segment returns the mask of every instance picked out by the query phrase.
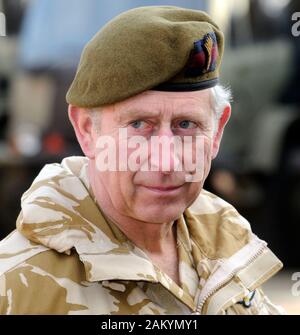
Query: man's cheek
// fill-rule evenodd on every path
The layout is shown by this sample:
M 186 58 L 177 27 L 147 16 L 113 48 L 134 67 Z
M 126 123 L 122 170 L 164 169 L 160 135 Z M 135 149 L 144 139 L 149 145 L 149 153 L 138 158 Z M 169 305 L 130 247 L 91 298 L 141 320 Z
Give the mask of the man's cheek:
M 211 159 L 211 153 L 212 143 L 210 138 L 206 136 L 199 136 L 196 140 L 193 145 L 193 154 L 192 152 L 193 160 L 193 170 L 189 169 L 190 172 L 192 172 L 191 175 L 186 178 L 186 181 L 196 182 L 200 182 L 203 184 L 207 176 L 210 169 Z
M 203 147 L 203 184 L 208 175 L 210 170 L 212 157 L 212 140 L 209 138 L 204 138 Z

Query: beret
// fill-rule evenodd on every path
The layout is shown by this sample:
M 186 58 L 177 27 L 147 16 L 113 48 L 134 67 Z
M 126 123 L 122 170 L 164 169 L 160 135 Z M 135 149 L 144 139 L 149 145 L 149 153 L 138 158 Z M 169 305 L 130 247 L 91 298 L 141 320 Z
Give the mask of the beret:
M 85 108 L 94 108 L 120 101 L 147 90 L 180 91 L 191 91 L 204 89 L 217 85 L 220 65 L 224 47 L 224 39 L 223 34 L 218 27 L 205 12 L 172 6 L 148 6 L 135 8 L 118 15 L 104 26 L 91 40 L 85 47 L 82 53 L 75 77 L 67 93 L 66 99 L 69 104 Z

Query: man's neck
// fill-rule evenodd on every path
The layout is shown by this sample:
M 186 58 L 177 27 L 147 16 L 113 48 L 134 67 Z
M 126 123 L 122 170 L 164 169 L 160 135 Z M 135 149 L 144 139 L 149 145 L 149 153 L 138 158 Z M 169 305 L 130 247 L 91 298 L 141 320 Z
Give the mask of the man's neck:
M 119 213 L 114 207 L 109 197 L 106 193 L 104 188 L 101 187 L 101 193 L 96 190 L 100 189 L 95 186 L 93 178 L 90 180 L 95 199 L 105 216 L 116 225 L 127 238 L 135 245 L 144 251 L 154 264 L 167 274 L 179 285 L 178 259 L 176 226 L 173 221 L 164 223 L 153 223 L 142 221 L 136 219 Z
M 129 221 L 127 218 L 123 221 L 115 215 L 111 216 L 104 211 L 100 204 L 101 209 L 108 218 L 111 221 L 122 231 L 133 244 L 142 249 L 152 262 L 164 272 L 176 283 L 180 286 L 179 276 L 177 242 L 176 225 L 172 223 L 168 224 L 156 224 L 133 220 Z
M 118 227 L 126 236 L 130 240 L 138 247 L 147 253 L 147 254 L 162 255 L 166 252 L 166 247 L 173 244 L 176 245 L 176 227 L 174 226 L 174 222 L 166 223 L 151 223 L 135 219 L 118 213 L 114 208 L 107 197 L 97 196 L 97 192 L 95 189 L 96 200 L 104 215 Z

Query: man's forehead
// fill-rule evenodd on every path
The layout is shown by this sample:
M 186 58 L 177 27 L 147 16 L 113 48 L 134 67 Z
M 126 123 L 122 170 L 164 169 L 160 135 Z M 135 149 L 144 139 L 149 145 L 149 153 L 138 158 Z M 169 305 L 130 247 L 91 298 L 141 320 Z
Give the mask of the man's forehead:
M 175 113 L 187 113 L 198 112 L 204 110 L 204 111 L 210 108 L 210 89 L 192 92 L 175 92 L 153 91 L 147 91 L 135 96 L 115 104 L 114 106 L 114 110 L 121 118 L 140 113 L 151 113 L 155 114 L 169 111 Z

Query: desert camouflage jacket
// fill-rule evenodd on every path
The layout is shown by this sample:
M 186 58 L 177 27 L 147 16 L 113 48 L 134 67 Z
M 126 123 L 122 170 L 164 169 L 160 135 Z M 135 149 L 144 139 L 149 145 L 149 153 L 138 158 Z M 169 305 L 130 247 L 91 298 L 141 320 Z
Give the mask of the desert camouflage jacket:
M 17 229 L 0 242 L 0 314 L 265 314 L 284 314 L 283 309 L 271 303 L 259 287 L 281 268 L 282 264 L 262 240 L 258 239 L 251 231 L 248 222 L 238 214 L 234 208 L 213 194 L 203 190 L 192 206 L 186 210 L 176 222 L 179 265 L 180 286 L 154 265 L 144 252 L 129 241 L 123 233 L 112 222 L 108 221 L 95 201 L 89 182 L 87 172 L 88 159 L 83 157 L 68 157 L 59 164 L 49 164 L 44 167 L 22 199 L 22 210 L 17 220 Z

